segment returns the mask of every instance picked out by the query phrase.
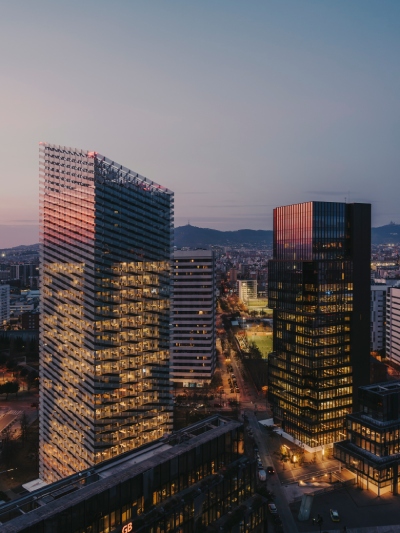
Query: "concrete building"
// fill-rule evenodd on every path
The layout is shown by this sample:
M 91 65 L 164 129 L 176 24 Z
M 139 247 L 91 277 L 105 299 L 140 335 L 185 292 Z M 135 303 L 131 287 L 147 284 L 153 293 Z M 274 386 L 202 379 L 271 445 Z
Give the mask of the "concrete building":
M 239 299 L 246 303 L 251 299 L 257 299 L 257 279 L 251 279 L 249 280 L 237 280 L 237 291 Z
M 216 289 L 215 256 L 213 252 L 208 250 L 195 250 L 183 251 L 175 251 L 172 266 L 173 290 L 171 326 L 171 380 L 179 386 L 184 387 L 200 387 L 211 381 L 216 365 Z
M 9 322 L 10 318 L 10 285 L 0 285 L 0 326 L 4 325 L 5 323 Z
M 370 294 L 371 206 L 367 204 L 352 204 L 320 202 L 309 202 L 274 209 L 274 259 L 269 261 L 269 307 L 274 310 L 273 352 L 269 357 L 268 395 L 273 411 L 274 419 L 281 424 L 284 431 L 308 446 L 319 449 L 343 439 L 345 416 L 357 402 L 358 387 L 370 383 Z
M 388 287 L 386 303 L 386 355 L 390 361 L 400 366 L 400 286 Z
M 214 416 L 147 445 L 50 485 L 45 486 L 1 506 L 0 519 L 2 533 L 41 533 L 46 532 L 69 533 L 166 533 L 204 531 L 223 531 L 227 533 L 264 533 L 267 529 L 267 500 L 256 493 L 256 463 L 244 455 L 243 425 L 236 421 Z M 24 486 L 29 490 L 38 484 L 32 483 Z
M 173 192 L 97 153 L 42 143 L 40 149 L 41 187 L 40 211 L 41 221 L 40 265 L 41 273 L 40 374 L 40 478 L 47 482 L 55 481 L 161 437 L 172 429 L 172 401 L 169 378 L 169 295 L 173 213 Z

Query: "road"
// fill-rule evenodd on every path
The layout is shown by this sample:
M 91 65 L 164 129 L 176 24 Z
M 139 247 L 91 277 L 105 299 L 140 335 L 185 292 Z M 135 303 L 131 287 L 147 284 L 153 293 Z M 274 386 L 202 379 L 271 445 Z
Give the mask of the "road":
M 283 492 L 282 485 L 277 474 L 268 476 L 267 483 L 267 488 L 275 493 L 275 502 L 283 524 L 283 529 L 285 533 L 296 533 L 298 530 L 294 519 L 285 496 Z M 253 411 L 247 410 L 246 412 L 249 422 L 249 426 L 253 431 L 255 443 L 257 444 L 262 463 L 265 467 L 272 466 L 276 469 L 268 448 L 265 430 L 261 428 Z

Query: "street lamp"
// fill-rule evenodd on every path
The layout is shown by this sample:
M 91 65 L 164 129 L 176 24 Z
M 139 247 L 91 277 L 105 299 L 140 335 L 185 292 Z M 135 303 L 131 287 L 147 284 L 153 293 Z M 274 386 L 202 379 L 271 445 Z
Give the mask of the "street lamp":
M 323 518 L 318 514 L 316 518 L 313 518 L 313 524 L 315 524 L 319 525 L 319 532 L 321 533 L 321 529 L 323 521 Z
M 12 469 L 5 470 L 0 472 L 0 474 L 6 473 L 12 471 L 16 470 L 18 468 L 10 468 Z

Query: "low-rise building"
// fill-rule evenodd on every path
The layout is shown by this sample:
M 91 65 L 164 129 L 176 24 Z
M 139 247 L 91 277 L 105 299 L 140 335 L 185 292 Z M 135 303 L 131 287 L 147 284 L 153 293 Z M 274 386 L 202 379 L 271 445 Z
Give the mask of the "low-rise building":
M 360 411 L 346 416 L 346 422 L 347 440 L 334 444 L 334 455 L 352 471 L 356 474 L 358 485 L 374 492 L 379 496 L 389 492 L 399 495 L 400 483 L 400 381 L 391 381 L 367 386 L 359 387 L 359 395 Z
M 42 533 L 47 530 L 62 533 L 138 533 L 219 531 L 222 526 L 224 532 L 259 533 L 266 531 L 267 500 L 256 494 L 256 463 L 244 455 L 243 424 L 220 416 L 214 416 L 132 451 L 46 486 L 38 483 L 32 485 L 38 489 L 23 497 L 3 505 L 0 510 L 1 533 Z
M 248 280 L 237 280 L 237 290 L 239 299 L 246 303 L 250 300 L 257 298 L 257 279 L 252 279 Z

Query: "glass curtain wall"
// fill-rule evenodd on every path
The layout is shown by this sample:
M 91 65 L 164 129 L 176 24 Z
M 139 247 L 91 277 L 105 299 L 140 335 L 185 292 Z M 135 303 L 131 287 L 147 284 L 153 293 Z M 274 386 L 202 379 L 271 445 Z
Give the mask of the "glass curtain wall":
M 351 254 L 351 242 L 346 204 L 315 202 L 304 203 L 274 209 L 274 259 L 269 262 L 269 306 L 274 309 L 274 352 L 269 361 L 269 398 L 272 405 L 275 418 L 282 422 L 283 429 L 305 444 L 313 448 L 330 444 L 344 438 L 344 416 L 352 410 L 353 380 L 353 369 L 351 360 L 352 338 L 354 269 Z

